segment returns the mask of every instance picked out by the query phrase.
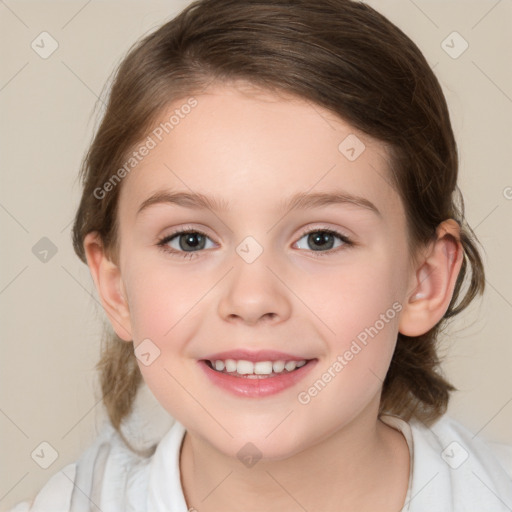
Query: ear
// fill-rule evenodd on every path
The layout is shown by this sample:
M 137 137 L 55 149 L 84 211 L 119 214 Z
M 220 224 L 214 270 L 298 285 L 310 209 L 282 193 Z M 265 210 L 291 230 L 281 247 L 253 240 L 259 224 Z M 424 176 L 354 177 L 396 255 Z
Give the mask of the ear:
M 416 269 L 410 287 L 411 291 L 408 296 L 400 318 L 399 327 L 399 333 L 412 337 L 424 334 L 438 323 L 446 312 L 452 298 L 455 285 L 463 260 L 463 249 L 460 239 L 460 226 L 454 219 L 448 219 L 440 224 L 436 231 L 436 239 L 429 247 L 428 251 Z
M 132 341 L 130 318 L 128 305 L 119 267 L 107 257 L 100 235 L 96 232 L 91 232 L 86 235 L 84 239 L 84 248 L 89 268 L 103 307 L 117 335 L 124 341 Z

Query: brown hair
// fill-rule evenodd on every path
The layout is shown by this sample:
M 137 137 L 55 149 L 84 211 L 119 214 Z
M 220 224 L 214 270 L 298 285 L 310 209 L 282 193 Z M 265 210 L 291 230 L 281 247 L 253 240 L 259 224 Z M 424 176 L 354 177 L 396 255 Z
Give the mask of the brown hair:
M 134 45 L 117 70 L 104 116 L 82 165 L 83 193 L 73 227 L 74 250 L 86 262 L 83 244 L 85 235 L 93 230 L 99 232 L 108 254 L 117 261 L 117 205 L 121 183 L 99 200 L 96 193 L 123 164 L 135 145 L 143 139 L 170 102 L 199 93 L 211 83 L 243 80 L 269 91 L 292 94 L 328 109 L 364 133 L 386 144 L 391 158 L 391 178 L 403 202 L 407 216 L 409 245 L 413 249 L 434 240 L 436 227 L 445 219 L 452 218 L 460 224 L 464 258 L 451 302 L 444 318 L 428 332 L 418 337 L 408 337 L 399 333 L 396 348 L 383 386 L 380 411 L 398 415 L 407 420 L 414 417 L 429 425 L 446 411 L 450 391 L 455 389 L 440 373 L 436 344 L 439 332 L 447 319 L 463 310 L 484 287 L 484 272 L 473 232 L 464 220 L 464 205 L 457 187 L 458 155 L 447 106 L 439 83 L 419 49 L 405 34 L 382 15 L 364 3 L 348 0 L 198 0 L 188 6 L 176 17 Z M 133 344 L 123 342 L 110 333 L 98 365 L 104 402 L 113 426 L 119 431 L 122 420 L 130 413 L 136 392 L 142 379 L 133 351 Z M 469 284 L 463 294 L 461 288 L 466 276 Z

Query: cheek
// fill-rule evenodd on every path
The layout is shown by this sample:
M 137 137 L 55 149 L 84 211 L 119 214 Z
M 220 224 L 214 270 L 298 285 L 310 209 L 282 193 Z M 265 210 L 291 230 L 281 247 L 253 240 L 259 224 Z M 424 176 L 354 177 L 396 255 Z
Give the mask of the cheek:
M 154 258 L 149 258 L 145 255 L 139 258 L 133 257 L 125 262 L 125 286 L 129 303 L 131 327 L 136 355 L 149 353 L 149 364 L 144 364 L 144 357 L 138 357 L 139 367 L 146 383 L 160 402 L 174 409 L 181 407 L 181 403 L 186 403 L 186 396 L 181 385 L 194 371 L 195 362 L 189 353 L 189 345 L 201 323 L 204 310 L 205 296 L 212 285 L 203 273 L 181 271 Z
M 205 279 L 204 274 L 201 278 L 199 273 L 183 272 L 175 268 L 171 272 L 168 267 L 148 260 L 138 262 L 134 259 L 130 264 L 127 272 L 128 276 L 126 284 L 134 340 L 140 340 L 145 338 L 166 339 L 172 336 L 182 320 L 194 316 L 194 307 L 211 286 Z
M 384 378 L 390 362 L 396 341 L 400 313 L 402 309 L 400 289 L 402 279 L 393 258 L 384 255 L 350 268 L 350 272 L 341 272 L 332 276 L 327 299 L 324 303 L 324 308 L 318 315 L 330 319 L 326 321 L 331 330 L 330 363 L 334 363 L 337 357 L 341 355 L 344 377 L 359 380 Z
M 378 256 L 372 254 L 365 258 L 360 258 L 346 265 L 341 265 L 337 268 L 333 267 L 328 273 L 317 274 L 314 279 L 304 279 L 302 295 L 307 298 L 307 303 L 329 329 L 334 336 L 341 340 L 351 339 L 366 328 L 375 324 L 383 314 L 389 313 L 385 320 L 394 320 L 385 324 L 395 323 L 395 312 L 397 307 L 393 308 L 393 304 L 400 303 L 402 296 L 401 291 L 403 278 L 393 257 L 383 252 Z
M 304 386 L 298 398 L 300 404 L 311 404 L 319 416 L 332 414 L 332 410 L 339 411 L 337 419 L 349 420 L 372 401 L 380 391 L 388 369 L 395 346 L 398 329 L 398 320 L 402 306 L 393 283 L 393 274 L 386 265 L 377 265 L 375 261 L 372 266 L 359 273 L 353 272 L 332 277 L 328 297 L 318 315 L 330 319 L 326 321 L 333 332 L 326 336 L 327 354 L 315 373 Z
M 191 321 L 195 321 L 196 309 L 194 305 L 205 292 L 200 286 L 200 281 L 192 275 L 185 276 L 183 272 L 172 272 L 147 258 L 138 261 L 134 258 L 126 264 L 126 275 L 125 286 L 127 292 L 134 345 L 140 371 L 146 384 L 158 401 L 175 416 L 183 415 L 189 397 L 183 388 L 192 369 L 191 363 L 185 356 L 187 341 L 193 334 L 190 329 Z M 149 354 L 145 359 L 144 354 Z

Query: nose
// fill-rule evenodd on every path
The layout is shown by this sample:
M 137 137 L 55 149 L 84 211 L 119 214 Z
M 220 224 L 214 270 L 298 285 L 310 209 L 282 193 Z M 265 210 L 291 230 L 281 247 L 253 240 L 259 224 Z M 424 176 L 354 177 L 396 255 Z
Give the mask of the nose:
M 241 323 L 249 325 L 254 325 L 260 322 L 274 324 L 286 321 L 291 315 L 290 290 L 282 283 L 287 281 L 280 274 L 279 269 L 272 265 L 264 256 L 265 252 L 255 261 L 250 264 L 235 255 L 234 267 L 222 282 L 222 290 L 218 305 L 218 313 L 223 320 L 233 323 Z

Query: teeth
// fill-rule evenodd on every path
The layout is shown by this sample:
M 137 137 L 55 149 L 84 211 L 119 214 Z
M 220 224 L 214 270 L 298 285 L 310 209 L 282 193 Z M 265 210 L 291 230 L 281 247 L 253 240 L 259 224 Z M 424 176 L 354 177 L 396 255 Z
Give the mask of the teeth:
M 284 370 L 285 366 L 285 361 L 276 361 L 272 363 L 273 369 L 273 371 L 276 373 L 280 373 Z
M 253 374 L 254 372 L 254 365 L 252 362 L 243 360 L 238 360 L 236 369 L 237 373 L 244 375 L 249 374 Z
M 292 371 L 296 368 L 297 362 L 295 361 L 290 361 L 285 364 L 285 369 L 288 371 Z
M 258 362 L 254 363 L 254 372 L 255 374 L 268 375 L 273 372 L 273 366 L 272 362 L 268 361 L 260 361 L 262 362 Z
M 307 361 L 306 360 L 296 361 L 290 361 L 286 362 L 282 360 L 276 361 L 260 361 L 255 363 L 245 360 L 238 360 L 228 359 L 224 361 L 220 360 L 211 361 L 212 366 L 215 370 L 226 373 L 237 373 L 241 375 L 268 375 L 281 373 L 285 370 L 290 372 L 305 365 Z
M 236 372 L 237 370 L 237 365 L 236 361 L 232 360 L 226 360 L 225 363 L 225 371 L 228 372 Z

